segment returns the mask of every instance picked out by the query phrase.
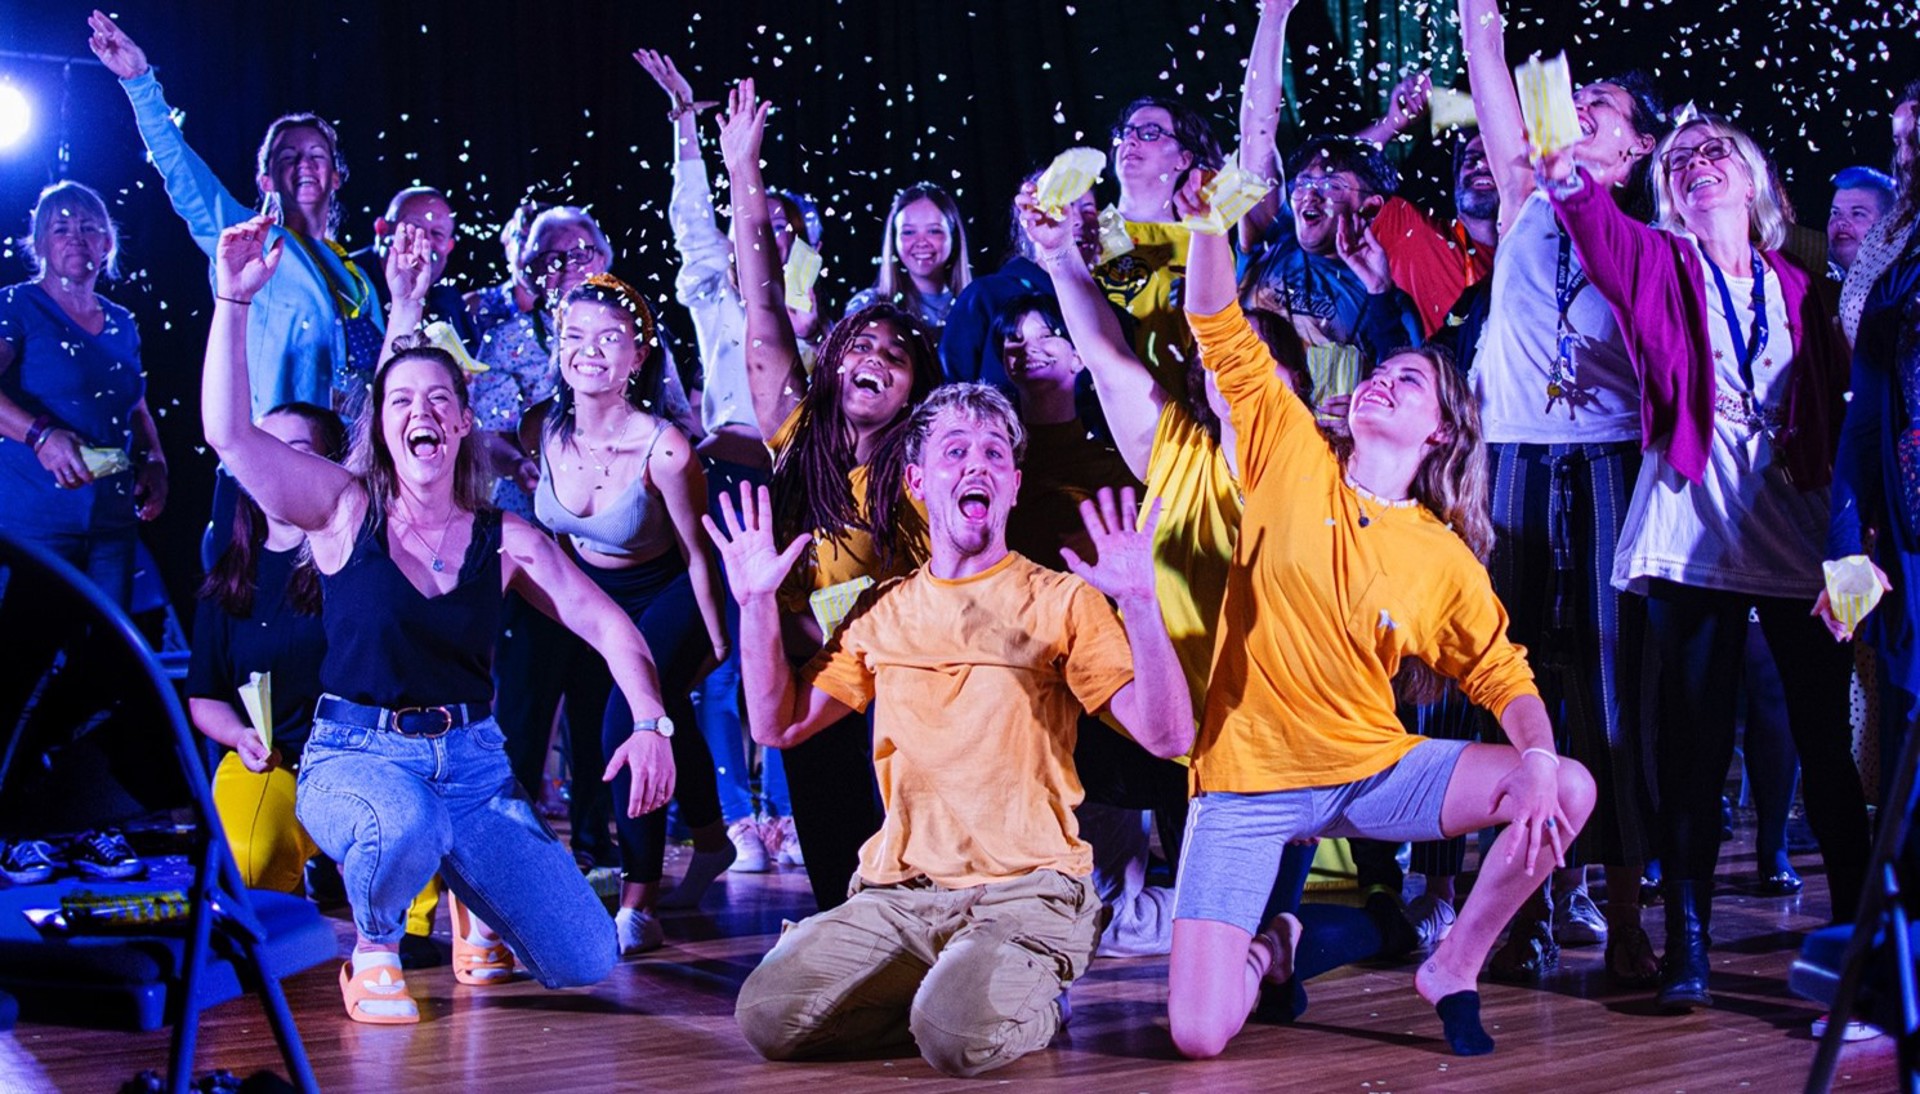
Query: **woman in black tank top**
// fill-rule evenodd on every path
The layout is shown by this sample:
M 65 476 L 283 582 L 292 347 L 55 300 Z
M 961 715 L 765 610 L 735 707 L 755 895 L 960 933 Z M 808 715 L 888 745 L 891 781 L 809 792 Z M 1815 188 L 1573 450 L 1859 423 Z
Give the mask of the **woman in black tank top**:
M 636 731 L 611 754 L 608 772 L 630 771 L 629 815 L 659 809 L 673 792 L 675 769 L 663 729 L 659 681 L 645 642 L 630 620 L 544 536 L 520 519 L 488 509 L 464 378 L 453 359 L 426 344 L 391 336 L 358 422 L 347 468 L 291 448 L 251 422 L 245 310 L 282 258 L 263 217 L 223 231 L 216 254 L 216 302 L 203 379 L 203 417 L 207 440 L 264 512 L 304 529 L 323 582 L 328 654 L 321 667 L 322 693 L 300 775 L 297 812 L 315 842 L 342 866 L 360 938 L 340 980 L 350 1018 L 383 1025 L 419 1021 L 396 958 L 409 900 L 436 871 L 475 916 L 454 915 L 456 976 L 464 983 L 495 983 L 510 976 L 515 955 L 549 988 L 604 979 L 616 956 L 612 923 L 567 853 L 539 819 L 512 778 L 491 713 L 491 648 L 503 591 L 509 587 L 586 639 L 603 657 L 636 719 Z M 394 333 L 416 328 L 429 275 L 424 233 L 401 224 L 388 263 Z

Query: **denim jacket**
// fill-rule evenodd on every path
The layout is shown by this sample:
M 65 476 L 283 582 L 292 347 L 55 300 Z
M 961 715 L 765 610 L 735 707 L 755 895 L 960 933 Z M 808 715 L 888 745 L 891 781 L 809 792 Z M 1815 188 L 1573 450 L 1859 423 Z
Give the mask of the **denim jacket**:
M 368 300 L 371 319 L 384 330 L 384 318 L 367 272 L 352 271 L 322 242 L 306 248 L 281 227 L 273 231 L 284 252 L 277 272 L 254 298 L 249 315 L 246 347 L 254 416 L 293 399 L 331 406 L 332 380 L 338 364 L 343 372 L 347 353 L 343 323 L 320 261 L 325 263 L 338 284 L 357 284 L 357 294 Z M 222 230 L 257 214 L 234 197 L 186 142 L 152 71 L 121 82 L 132 103 L 139 130 L 176 213 L 185 221 L 196 245 L 211 258 Z

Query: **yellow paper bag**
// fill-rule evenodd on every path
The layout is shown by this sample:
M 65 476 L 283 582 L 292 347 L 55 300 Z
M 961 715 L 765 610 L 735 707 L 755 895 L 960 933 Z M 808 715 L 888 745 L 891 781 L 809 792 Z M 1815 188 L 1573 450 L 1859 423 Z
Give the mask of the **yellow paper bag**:
M 1453 129 L 1478 127 L 1477 117 L 1470 94 L 1449 88 L 1436 87 L 1431 90 L 1428 105 L 1432 133 L 1436 136 Z
M 1106 166 L 1106 156 L 1098 150 L 1086 147 L 1073 147 L 1060 153 L 1036 182 L 1036 205 L 1051 218 L 1058 218 L 1069 204 L 1091 189 Z
M 1823 565 L 1827 593 L 1834 617 L 1843 625 L 1849 635 L 1854 633 L 1860 621 L 1876 607 L 1885 591 L 1869 560 L 1863 555 L 1854 555 L 1835 561 L 1826 561 Z
M 1220 170 L 1211 174 L 1201 186 L 1199 196 L 1210 207 L 1204 216 L 1185 216 L 1181 223 L 1191 230 L 1212 235 L 1225 235 L 1255 205 L 1272 190 L 1271 183 L 1240 169 L 1231 158 Z
M 809 601 L 812 612 L 821 629 L 823 638 L 830 638 L 852 609 L 861 593 L 876 583 L 871 576 L 862 576 L 813 592 L 810 596 Z
M 1116 208 L 1111 206 L 1101 212 L 1098 217 L 1100 250 L 1098 263 L 1103 264 L 1132 251 L 1135 245 L 1126 227 L 1124 218 Z
M 814 308 L 811 291 L 822 269 L 821 254 L 803 239 L 795 238 L 783 268 L 785 299 L 786 306 L 793 311 L 810 314 Z
M 238 691 L 252 727 L 266 749 L 272 749 L 273 724 L 270 673 L 252 672 L 247 683 L 240 685 Z
M 85 465 L 92 476 L 97 479 L 131 470 L 132 464 L 125 450 L 117 447 L 105 446 L 82 446 L 80 451 Z
M 1513 70 L 1524 122 L 1535 154 L 1543 155 L 1577 144 L 1582 138 L 1574 103 L 1569 67 L 1564 52 L 1544 60 L 1537 54 Z

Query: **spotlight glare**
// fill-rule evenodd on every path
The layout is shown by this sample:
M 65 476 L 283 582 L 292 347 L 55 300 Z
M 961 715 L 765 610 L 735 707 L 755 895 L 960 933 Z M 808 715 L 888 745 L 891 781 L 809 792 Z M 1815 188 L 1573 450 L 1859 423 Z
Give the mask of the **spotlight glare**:
M 31 126 L 32 112 L 29 100 L 19 88 L 11 84 L 0 83 L 0 148 L 8 148 L 20 142 L 27 134 Z

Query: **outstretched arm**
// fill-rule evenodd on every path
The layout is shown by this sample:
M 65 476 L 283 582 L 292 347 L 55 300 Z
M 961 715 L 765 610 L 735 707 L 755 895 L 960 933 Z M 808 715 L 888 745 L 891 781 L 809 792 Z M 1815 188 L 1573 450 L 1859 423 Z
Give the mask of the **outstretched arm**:
M 136 122 L 155 168 L 159 171 L 175 212 L 185 221 L 197 246 L 212 257 L 222 229 L 250 218 L 252 210 L 235 198 L 185 140 L 142 49 L 105 13 L 95 10 L 89 18 L 89 45 L 96 56 L 120 80 L 134 108 Z
M 775 544 L 770 491 L 742 482 L 737 510 L 730 494 L 721 496 L 721 524 L 708 515 L 701 520 L 724 561 L 731 589 L 740 607 L 741 667 L 750 734 L 757 743 L 769 747 L 792 747 L 852 712 L 850 708 L 818 687 L 798 687 L 782 646 L 777 590 L 809 542 L 807 535 L 799 536 L 782 550 Z
M 521 595 L 528 603 L 570 629 L 604 659 L 635 720 L 656 719 L 665 714 L 657 672 L 645 641 L 626 612 L 578 569 L 549 536 L 514 515 L 502 515 L 502 573 L 504 585 Z M 654 732 L 634 732 L 610 757 L 603 779 L 608 782 L 623 765 L 632 771 L 628 817 L 637 817 L 663 807 L 672 795 L 676 774 L 669 741 Z
M 348 491 L 357 488 L 352 474 L 323 456 L 297 451 L 253 423 L 246 357 L 247 312 L 253 296 L 270 280 L 284 252 L 282 242 L 267 246 L 273 228 L 266 217 L 260 215 L 222 232 L 215 256 L 216 298 L 203 372 L 202 405 L 204 436 L 236 479 L 266 513 L 312 532 L 327 527 Z
M 1017 199 L 1023 229 L 1034 246 L 1037 259 L 1050 276 L 1074 348 L 1090 370 L 1101 405 L 1121 455 L 1136 478 L 1145 480 L 1154 437 L 1167 396 L 1134 352 L 1106 296 L 1093 278 L 1068 222 L 1050 217 L 1034 205 L 1035 186 L 1028 182 Z
M 1506 62 L 1503 23 L 1497 0 L 1460 0 L 1459 14 L 1472 98 L 1490 169 L 1501 199 L 1500 230 L 1503 235 L 1535 187 L 1518 95 Z
M 1377 120 L 1357 133 L 1357 137 L 1384 147 L 1406 132 L 1427 108 L 1432 86 L 1430 74 L 1424 70 L 1412 73 L 1400 80 L 1390 91 L 1387 111 Z
M 1283 168 L 1277 149 L 1277 130 L 1284 92 L 1285 27 L 1297 0 L 1261 0 L 1261 13 L 1256 27 L 1243 83 L 1240 117 L 1240 168 L 1260 179 L 1280 179 Z M 1279 212 L 1282 187 L 1277 187 L 1248 212 L 1240 226 L 1240 243 L 1243 250 L 1249 250 L 1261 240 Z
M 384 272 L 391 301 L 384 339 L 378 362 L 385 362 L 394 354 L 394 341 L 419 330 L 425 314 L 424 298 L 432 283 L 432 247 L 425 231 L 412 224 L 402 222 L 395 225 L 386 256 Z
M 1158 600 L 1152 541 L 1160 519 L 1160 502 L 1156 500 L 1142 524 L 1133 488 L 1124 488 L 1117 503 L 1112 488 L 1101 488 L 1096 498 L 1081 501 L 1081 513 L 1096 550 L 1096 564 L 1090 566 L 1068 547 L 1061 554 L 1071 571 L 1114 601 L 1121 613 L 1133 661 L 1133 679 L 1115 692 L 1107 705 L 1131 737 L 1155 756 L 1168 759 L 1186 754 L 1193 746 L 1195 726 L 1188 683 L 1172 644 Z
M 805 381 L 797 339 L 784 304 L 784 274 L 779 264 L 760 166 L 760 152 L 769 106 L 756 98 L 753 79 L 747 78 L 730 93 L 727 113 L 720 118 L 722 152 L 729 173 L 735 233 L 735 257 L 739 286 L 746 310 L 746 344 L 744 349 L 754 410 L 763 437 L 772 438 L 800 400 Z

